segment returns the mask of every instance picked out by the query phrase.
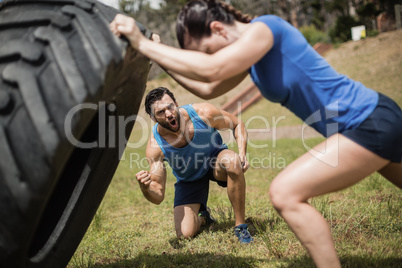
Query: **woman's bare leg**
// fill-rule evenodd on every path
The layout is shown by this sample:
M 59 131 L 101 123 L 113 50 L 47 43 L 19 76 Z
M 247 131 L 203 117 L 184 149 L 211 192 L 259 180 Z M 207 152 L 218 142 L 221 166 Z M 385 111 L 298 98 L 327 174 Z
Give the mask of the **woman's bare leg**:
M 306 248 L 313 259 L 317 267 L 340 267 L 340 263 L 336 253 L 329 227 L 327 223 L 320 213 L 306 202 L 311 197 L 318 196 L 346 188 L 358 182 L 374 172 L 386 166 L 389 162 L 340 134 L 337 134 L 332 136 L 325 141 L 315 147 L 314 150 L 326 153 L 313 156 L 310 152 L 307 152 L 284 169 L 273 181 L 270 187 L 270 194 L 271 200 L 274 206 Z
M 402 163 L 390 163 L 379 171 L 380 174 L 391 182 L 395 185 L 400 188 L 402 188 Z

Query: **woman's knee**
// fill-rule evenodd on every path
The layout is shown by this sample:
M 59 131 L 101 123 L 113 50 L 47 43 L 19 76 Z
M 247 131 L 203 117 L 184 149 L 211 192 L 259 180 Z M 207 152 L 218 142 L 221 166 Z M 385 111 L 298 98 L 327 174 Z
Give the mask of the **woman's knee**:
M 269 195 L 271 202 L 273 206 L 278 212 L 282 210 L 282 208 L 284 208 L 286 202 L 284 197 L 281 191 L 276 185 L 272 184 L 271 185 L 269 189 Z
M 295 193 L 294 193 L 290 190 L 290 186 L 280 182 L 276 182 L 275 179 L 271 184 L 270 188 L 269 189 L 269 194 L 271 202 L 275 209 L 279 212 L 292 209 L 296 207 L 298 203 L 302 202 L 302 200 L 299 200 Z

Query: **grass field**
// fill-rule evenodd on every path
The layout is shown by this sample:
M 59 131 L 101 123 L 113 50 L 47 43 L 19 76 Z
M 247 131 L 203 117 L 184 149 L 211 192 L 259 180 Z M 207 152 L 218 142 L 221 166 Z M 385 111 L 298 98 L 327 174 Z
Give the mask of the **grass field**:
M 203 231 L 193 240 L 178 241 L 175 237 L 173 221 L 173 185 L 175 180 L 171 173 L 168 177 L 165 202 L 158 206 L 151 204 L 144 199 L 133 174 L 138 170 L 137 165 L 141 165 L 137 154 L 144 155 L 144 148 L 126 151 L 126 160 L 121 161 L 118 171 L 110 188 L 88 231 L 70 263 L 69 267 L 314 267 L 301 245 L 272 207 L 268 199 L 267 193 L 271 181 L 280 170 L 283 163 L 288 164 L 305 150 L 300 140 L 287 140 L 281 139 L 273 149 L 270 142 L 256 141 L 256 145 L 269 145 L 265 148 L 249 148 L 250 158 L 264 159 L 261 166 L 256 165 L 246 173 L 247 186 L 246 217 L 255 240 L 252 245 L 240 245 L 233 233 L 234 217 L 225 190 L 211 183 L 209 205 L 218 223 Z M 360 183 L 346 190 L 310 200 L 311 204 L 317 208 L 326 218 L 331 228 L 339 255 L 345 267 L 400 267 L 402 247 L 401 191 L 375 173 Z M 310 146 L 323 139 L 308 140 Z
M 205 229 L 195 239 L 179 241 L 175 237 L 173 218 L 173 187 L 175 180 L 169 171 L 165 201 L 158 206 L 149 203 L 142 195 L 135 178 L 135 173 L 145 165 L 145 146 L 135 149 L 127 149 L 106 195 L 89 229 L 72 259 L 67 267 L 315 267 L 305 250 L 273 208 L 268 197 L 268 189 L 272 180 L 281 169 L 306 151 L 301 140 L 292 140 L 280 139 L 275 142 L 269 141 L 253 141 L 254 146 L 249 147 L 249 162 L 255 160 L 253 166 L 246 174 L 247 189 L 246 216 L 255 242 L 250 245 L 240 245 L 233 233 L 234 218 L 226 191 L 211 183 L 209 203 L 214 217 L 218 220 L 217 224 Z M 309 200 L 325 217 L 332 231 L 337 251 L 344 267 L 401 267 L 402 259 L 402 192 L 376 173 L 361 182 L 345 190 Z M 361 81 L 371 87 L 389 95 L 402 104 L 401 76 L 402 66 L 402 53 L 400 49 L 402 31 L 378 35 L 378 37 L 344 44 L 327 54 L 327 59 L 341 72 Z M 265 113 L 267 117 L 284 115 L 279 106 L 271 105 L 268 109 L 264 100 L 243 114 L 243 122 L 253 115 Z M 169 79 L 150 82 L 150 88 L 161 85 L 167 86 L 177 91 L 179 104 L 200 101 L 194 96 L 187 94 Z M 287 113 L 287 119 L 282 124 L 293 125 L 302 123 Z M 137 125 L 130 140 L 135 141 L 140 139 L 137 135 L 141 130 Z M 324 139 L 318 138 L 304 141 L 311 147 Z M 212 101 L 218 105 L 223 104 L 227 99 L 227 95 Z

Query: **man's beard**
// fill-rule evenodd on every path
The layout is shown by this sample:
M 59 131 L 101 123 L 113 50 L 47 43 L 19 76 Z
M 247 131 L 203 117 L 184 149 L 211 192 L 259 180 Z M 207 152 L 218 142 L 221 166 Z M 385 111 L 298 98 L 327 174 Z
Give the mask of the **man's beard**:
M 180 129 L 180 112 L 177 113 L 177 118 L 175 118 L 173 124 L 174 122 L 175 126 L 171 126 L 173 125 L 169 122 L 163 121 L 165 122 L 158 122 L 162 127 L 169 130 L 173 132 L 178 132 Z

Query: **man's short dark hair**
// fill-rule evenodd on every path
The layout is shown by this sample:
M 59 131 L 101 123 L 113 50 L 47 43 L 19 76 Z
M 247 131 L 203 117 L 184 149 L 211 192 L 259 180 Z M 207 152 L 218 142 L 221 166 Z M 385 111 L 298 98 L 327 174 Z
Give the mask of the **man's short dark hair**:
M 145 111 L 151 116 L 153 116 L 151 108 L 152 104 L 157 101 L 162 99 L 165 94 L 167 94 L 171 97 L 174 102 L 176 102 L 176 100 L 172 92 L 168 89 L 164 87 L 159 87 L 150 91 L 147 95 L 145 101 Z

